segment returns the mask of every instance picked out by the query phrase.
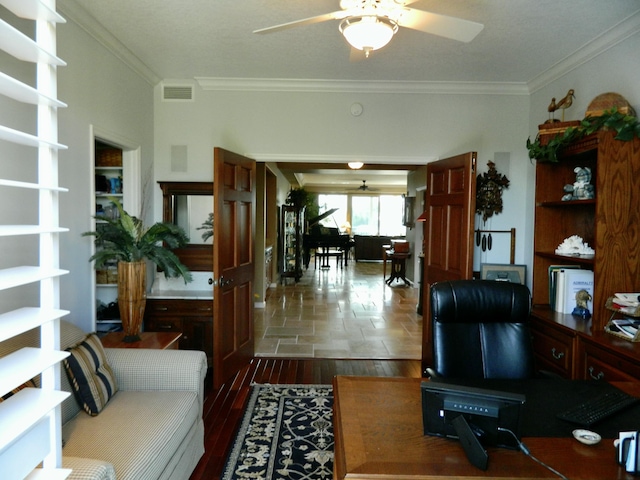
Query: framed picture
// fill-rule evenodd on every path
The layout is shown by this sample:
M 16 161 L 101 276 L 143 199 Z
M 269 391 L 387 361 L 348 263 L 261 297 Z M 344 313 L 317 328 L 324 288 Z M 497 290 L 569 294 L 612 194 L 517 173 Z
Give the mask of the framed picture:
M 507 282 L 525 284 L 526 278 L 526 265 L 504 264 L 487 264 L 481 263 L 480 278 L 484 280 L 488 280 L 503 281 Z

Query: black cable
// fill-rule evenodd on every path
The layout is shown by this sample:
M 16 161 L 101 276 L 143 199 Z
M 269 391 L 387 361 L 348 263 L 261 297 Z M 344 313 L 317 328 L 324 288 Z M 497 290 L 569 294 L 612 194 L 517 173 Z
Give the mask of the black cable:
M 526 445 L 518 439 L 514 432 L 509 429 L 498 427 L 498 430 L 511 434 L 517 443 L 520 450 L 526 455 L 536 462 L 549 470 L 560 478 L 564 480 L 569 480 L 567 477 L 550 466 L 540 460 L 531 454 L 530 451 Z

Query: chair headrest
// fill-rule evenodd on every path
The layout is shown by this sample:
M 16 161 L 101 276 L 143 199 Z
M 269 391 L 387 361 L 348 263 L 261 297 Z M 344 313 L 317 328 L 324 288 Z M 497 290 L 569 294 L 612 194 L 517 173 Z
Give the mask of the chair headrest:
M 531 311 L 531 295 L 529 289 L 524 285 L 509 282 L 478 280 L 458 280 L 434 283 L 430 288 L 431 315 L 433 322 L 448 323 L 479 323 L 512 322 L 516 323 L 527 322 Z

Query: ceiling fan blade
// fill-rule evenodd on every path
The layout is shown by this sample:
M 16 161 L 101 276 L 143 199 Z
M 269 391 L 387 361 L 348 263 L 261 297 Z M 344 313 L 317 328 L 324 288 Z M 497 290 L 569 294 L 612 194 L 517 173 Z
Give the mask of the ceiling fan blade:
M 253 31 L 253 33 L 263 34 L 276 32 L 291 28 L 333 20 L 345 18 L 348 16 L 348 12 L 342 10 L 312 17 L 282 24 Z
M 479 23 L 462 19 L 409 8 L 405 8 L 398 21 L 398 25 L 420 31 L 463 42 L 469 42 L 475 38 L 483 29 L 484 25 Z

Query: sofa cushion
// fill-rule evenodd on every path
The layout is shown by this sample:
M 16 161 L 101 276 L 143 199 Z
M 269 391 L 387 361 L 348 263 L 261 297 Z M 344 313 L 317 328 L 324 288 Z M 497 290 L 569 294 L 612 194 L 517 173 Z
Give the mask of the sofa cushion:
M 67 349 L 71 355 L 64 360 L 65 368 L 75 395 L 79 403 L 88 414 L 94 416 L 101 412 L 109 400 L 117 391 L 117 385 L 115 377 L 107 361 L 103 347 L 97 335 L 91 333 L 80 343 Z
M 114 465 L 118 480 L 156 480 L 162 476 L 176 453 L 201 419 L 198 396 L 195 392 L 181 391 L 119 391 L 99 416 L 79 415 L 63 426 L 63 436 L 68 439 L 63 451 L 64 456 L 78 456 L 101 459 Z

